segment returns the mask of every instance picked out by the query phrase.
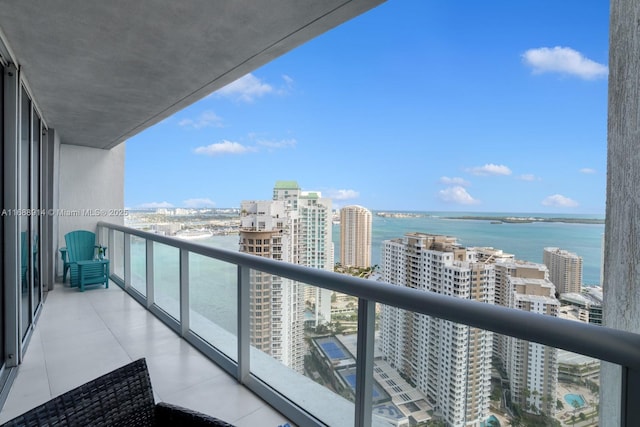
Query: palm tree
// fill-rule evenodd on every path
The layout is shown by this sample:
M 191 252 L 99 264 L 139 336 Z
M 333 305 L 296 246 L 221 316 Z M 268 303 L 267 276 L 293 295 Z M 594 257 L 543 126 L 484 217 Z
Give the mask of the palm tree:
M 581 407 L 580 403 L 576 400 L 575 399 L 571 401 L 571 405 L 572 405 L 574 409 L 574 413 Z

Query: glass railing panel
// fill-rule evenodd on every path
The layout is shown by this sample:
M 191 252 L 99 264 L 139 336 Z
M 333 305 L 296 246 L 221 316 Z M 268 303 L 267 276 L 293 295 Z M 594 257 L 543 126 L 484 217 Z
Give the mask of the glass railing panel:
M 374 378 L 390 396 L 391 400 L 378 407 L 374 406 L 373 415 L 397 415 L 397 421 L 412 419 L 419 423 L 430 423 L 434 425 L 533 426 L 598 425 L 599 408 L 600 360 L 531 342 L 517 339 L 447 321 L 386 306 L 381 306 L 380 329 L 376 337 L 376 359 L 374 365 Z
M 251 372 L 308 412 L 328 425 L 353 425 L 355 410 L 354 403 L 357 336 L 357 323 L 350 320 L 335 323 L 331 318 L 331 290 L 324 295 L 319 294 L 315 288 L 274 275 L 251 271 L 250 314 Z M 319 312 L 322 297 L 328 298 L 329 310 L 320 317 Z
M 233 360 L 237 361 L 237 266 L 197 254 L 189 253 L 189 291 L 190 329 Z
M 132 235 L 130 238 L 130 254 L 131 272 L 130 285 L 144 296 L 146 296 L 146 239 Z
M 179 249 L 165 244 L 154 242 L 153 247 L 154 294 L 155 298 L 155 304 L 175 319 L 180 320 L 180 282 Z
M 110 260 L 112 272 L 121 279 L 124 280 L 124 233 L 119 231 L 114 231 L 113 243 L 113 247 L 107 249 L 110 254 Z

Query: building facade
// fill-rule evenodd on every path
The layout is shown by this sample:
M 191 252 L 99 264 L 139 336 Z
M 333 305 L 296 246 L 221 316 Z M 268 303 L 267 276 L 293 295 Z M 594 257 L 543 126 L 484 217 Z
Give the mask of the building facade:
M 558 349 L 540 344 L 510 337 L 506 337 L 506 350 L 505 368 L 509 378 L 511 394 L 511 401 L 516 404 L 524 411 L 536 414 L 541 413 L 551 417 L 555 415 L 558 374 Z M 555 287 L 548 279 L 512 277 L 509 280 L 512 291 L 509 301 L 509 307 L 534 313 L 557 317 L 559 310 L 560 303 L 555 297 Z
M 372 212 L 362 206 L 354 205 L 343 207 L 340 211 L 340 263 L 344 266 L 350 266 L 366 268 L 371 267 L 372 217 Z
M 384 306 L 382 310 L 381 339 L 382 350 L 386 360 L 414 383 L 427 397 L 434 408 L 434 414 L 452 426 L 479 426 L 489 415 L 492 343 L 493 333 L 444 320 L 406 312 L 396 308 Z M 494 267 L 491 263 L 478 262 L 476 253 L 457 245 L 456 238 L 418 233 L 407 233 L 403 238 L 385 241 L 382 262 L 383 279 L 387 283 L 493 304 L 495 282 Z
M 281 181 L 276 183 L 273 193 L 273 200 L 259 201 L 243 201 L 241 205 L 240 251 L 255 255 L 326 270 L 333 270 L 333 245 L 331 239 L 331 201 L 314 192 L 303 192 L 294 181 Z M 304 359 L 304 332 L 305 310 L 311 313 L 315 325 L 329 322 L 331 314 L 331 292 L 261 272 L 251 271 L 250 304 L 250 323 L 251 345 L 270 355 L 298 372 L 302 372 Z
M 549 277 L 559 293 L 580 293 L 582 285 L 582 258 L 574 253 L 554 247 L 546 247 L 543 252 L 543 262 L 549 270 Z
M 252 270 L 250 274 L 250 344 L 298 372 L 302 372 L 304 355 L 303 340 L 303 324 L 304 294 L 299 283 L 284 278 Z M 296 246 L 298 237 L 298 225 L 296 212 L 290 210 L 285 201 L 243 201 L 241 205 L 240 251 L 251 254 L 288 262 L 296 263 L 298 253 L 293 250 Z
M 572 306 L 578 314 L 579 320 L 590 323 L 600 325 L 602 324 L 603 308 L 603 292 L 601 287 L 584 287 L 581 293 L 566 293 L 560 295 L 560 300 L 562 304 Z
M 300 226 L 299 247 L 299 264 L 328 271 L 333 271 L 334 259 L 334 248 L 332 238 L 332 199 L 322 197 L 321 192 L 301 192 L 298 201 L 298 213 Z M 311 321 L 313 326 L 330 323 L 331 319 L 331 296 L 332 292 L 328 289 L 324 289 L 309 285 L 305 285 L 305 302 L 307 310 L 311 310 Z
M 541 413 L 552 417 L 555 412 L 555 400 L 558 374 L 557 349 L 503 335 L 495 335 L 494 340 L 494 356 L 505 370 L 509 378 L 511 403 L 517 405 L 520 409 L 530 413 Z M 555 295 L 555 286 L 549 279 L 549 273 L 546 265 L 525 261 L 502 258 L 495 261 L 496 289 L 496 304 L 531 312 L 558 317 L 560 304 Z

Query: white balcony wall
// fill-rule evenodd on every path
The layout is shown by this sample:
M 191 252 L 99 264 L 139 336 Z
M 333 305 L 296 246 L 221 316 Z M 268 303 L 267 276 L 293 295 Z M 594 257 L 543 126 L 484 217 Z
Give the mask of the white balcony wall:
M 97 223 L 101 221 L 124 225 L 124 217 L 121 212 L 124 208 L 124 180 L 125 142 L 109 150 L 65 144 L 61 143 L 59 149 L 58 190 L 57 221 L 58 225 L 57 248 L 65 246 L 64 237 L 66 233 L 74 230 L 83 229 L 95 232 Z M 61 276 L 62 267 L 57 253 L 56 276 Z

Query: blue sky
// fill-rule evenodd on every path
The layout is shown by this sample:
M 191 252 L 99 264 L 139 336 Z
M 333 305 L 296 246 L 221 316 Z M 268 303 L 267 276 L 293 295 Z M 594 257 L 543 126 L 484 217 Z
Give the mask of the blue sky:
M 605 213 L 608 28 L 608 0 L 510 1 L 392 0 L 312 40 L 127 141 L 126 150 L 125 203 L 127 207 L 238 207 L 242 200 L 269 200 L 276 180 L 296 180 L 303 190 L 319 191 L 333 199 L 334 208 L 356 203 L 375 210 L 585 213 Z

